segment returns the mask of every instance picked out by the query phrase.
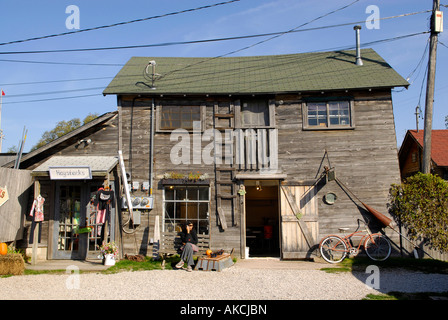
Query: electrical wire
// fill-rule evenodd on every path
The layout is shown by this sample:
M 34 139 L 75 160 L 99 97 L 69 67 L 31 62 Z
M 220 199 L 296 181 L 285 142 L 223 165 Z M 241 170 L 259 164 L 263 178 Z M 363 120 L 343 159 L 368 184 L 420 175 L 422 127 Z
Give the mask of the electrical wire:
M 37 64 L 42 64 L 59 65 L 63 65 L 84 66 L 109 66 L 113 67 L 120 66 L 124 66 L 124 64 L 120 64 L 114 63 L 116 64 L 108 63 L 84 63 L 68 62 L 64 62 L 44 61 L 38 61 L 26 60 L 6 59 L 0 59 L 0 62 L 22 63 Z
M 109 76 L 111 77 L 100 77 L 86 78 L 68 79 L 54 80 L 40 81 L 12 83 L 4 83 L 0 85 L 1 87 L 12 86 L 30 85 L 41 84 L 59 83 L 66 82 L 90 81 L 98 80 L 102 80 L 111 79 L 115 77 L 113 76 Z
M 418 63 L 414 69 L 407 77 L 406 79 L 409 81 L 409 79 L 413 76 L 417 69 L 421 69 L 420 68 L 429 50 L 429 39 L 428 39 L 423 53 Z
M 21 103 L 42 102 L 67 99 L 82 98 L 102 95 L 100 92 L 99 94 L 85 95 L 73 96 L 57 98 L 40 99 L 20 101 L 3 101 L 3 104 L 16 104 Z M 103 90 L 105 87 L 96 87 L 94 88 L 89 88 L 58 91 L 33 93 L 21 95 L 10 95 L 7 97 L 19 97 L 39 95 L 54 94 L 92 90 Z M 429 33 L 425 31 L 420 33 L 406 35 L 369 42 L 369 44 L 375 44 L 400 40 L 422 34 Z M 298 59 L 298 55 L 285 55 L 285 58 L 279 61 L 275 67 L 285 67 L 289 64 Z M 236 68 L 227 70 L 226 74 L 219 74 L 220 79 L 232 78 L 241 71 L 239 67 L 234 67 Z M 190 73 L 188 76 L 180 77 L 177 80 L 177 84 L 181 85 L 183 83 L 188 82 L 191 88 L 194 88 L 194 81 L 192 81 L 193 78 Z M 309 58 L 308 64 L 309 68 L 313 68 L 313 63 L 320 63 L 319 55 L 314 55 Z M 201 73 L 201 80 L 213 79 L 216 75 L 214 71 L 210 71 L 207 78 L 206 74 Z M 258 86 L 263 85 L 267 80 L 259 80 Z M 306 53 L 319 53 L 318 51 L 314 51 Z M 351 47 L 346 47 L 340 50 L 353 48 Z M 327 49 L 319 52 L 323 52 L 330 51 Z M 259 69 L 259 65 L 253 68 Z M 324 74 L 330 74 L 327 70 Z M 268 66 L 264 68 L 272 67 L 272 65 Z M 129 77 L 133 77 L 131 74 Z M 202 87 L 198 87 L 199 90 Z M 334 72 L 339 72 L 339 70 Z M 272 81 L 272 79 L 268 80 Z
M 355 0 L 349 4 L 341 7 L 335 10 L 329 12 L 311 20 L 289 30 L 278 34 L 271 37 L 258 42 L 233 51 L 229 52 L 228 53 L 204 60 L 204 62 L 219 58 L 231 55 L 254 47 L 272 40 L 280 37 L 284 35 L 295 31 L 311 23 L 321 19 L 349 7 L 360 1 L 361 0 Z M 177 72 L 198 64 L 198 63 L 189 65 L 177 70 L 172 71 L 159 78 L 160 79 L 173 74 Z
M 184 41 L 179 41 L 160 43 L 122 46 L 87 48 L 63 49 L 44 50 L 24 51 L 6 51 L 0 52 L 1 55 L 14 54 L 31 54 L 54 53 L 83 52 L 131 49 L 147 48 L 197 44 L 217 42 L 239 40 L 262 37 L 272 37 L 272 38 L 263 40 L 247 47 L 219 56 L 220 57 L 236 53 L 266 42 L 286 34 L 301 32 L 320 30 L 331 28 L 341 27 L 349 25 L 362 23 L 366 21 L 357 21 L 345 23 L 298 30 L 297 29 L 301 27 L 345 8 L 345 6 L 334 11 L 321 16 L 290 30 L 277 32 L 229 37 Z M 430 10 L 410 13 L 387 17 L 377 19 L 380 20 L 384 20 L 405 17 L 430 12 L 432 11 Z M 350 4 L 352 4 L 361 0 L 357 0 Z
M 0 43 L 0 46 L 5 45 L 27 42 L 30 41 L 46 39 L 56 37 L 63 36 L 85 32 L 109 28 L 119 26 L 155 19 L 160 18 L 177 15 L 181 14 L 215 7 L 240 1 L 242 0 L 229 0 L 231 1 L 222 2 L 190 9 L 183 10 L 149 17 L 138 19 L 106 25 L 95 27 L 78 30 L 56 34 L 49 35 L 31 38 Z
M 108 64 L 104 63 L 84 63 L 64 62 L 42 61 L 19 60 L 5 59 L 0 59 L 0 61 L 5 62 L 21 63 L 42 64 L 66 65 L 83 66 L 81 65 L 90 66 L 124 66 L 124 64 L 112 63 Z M 114 77 L 105 77 L 103 78 L 96 78 L 74 79 L 58 80 L 48 81 L 32 82 L 16 83 L 2 84 L 2 86 L 11 86 L 15 85 L 36 84 L 51 83 L 60 82 L 66 82 L 81 81 L 94 80 L 109 79 Z M 255 37 L 273 36 L 283 34 L 286 32 L 284 31 L 282 32 L 278 32 L 261 34 L 231 37 L 219 39 L 198 40 L 202 42 L 209 41 L 219 41 L 230 40 L 245 39 Z M 330 25 L 312 28 L 291 31 L 294 32 L 302 32 L 320 30 L 330 28 L 340 27 L 364 22 L 362 21 L 356 21 L 354 22 L 349 22 L 340 24 Z M 380 18 L 379 20 L 385 20 L 403 17 L 419 14 L 431 12 L 431 10 L 427 10 L 425 11 L 415 12 Z M 439 41 L 439 43 L 446 47 L 447 46 Z M 172 43 L 173 46 L 177 43 Z
M 100 93 L 96 93 L 98 94 L 81 95 L 77 96 L 72 96 L 56 98 L 40 99 L 35 100 L 19 101 L 11 101 L 3 102 L 3 105 L 10 104 L 28 103 L 41 102 L 46 102 L 50 101 L 63 100 L 79 98 L 91 97 L 98 96 L 104 96 Z

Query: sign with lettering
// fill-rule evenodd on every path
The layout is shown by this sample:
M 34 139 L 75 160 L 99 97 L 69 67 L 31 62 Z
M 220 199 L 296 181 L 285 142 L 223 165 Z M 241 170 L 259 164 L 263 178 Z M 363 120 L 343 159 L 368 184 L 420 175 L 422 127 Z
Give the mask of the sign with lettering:
M 53 180 L 81 180 L 92 179 L 92 176 L 90 167 L 86 166 L 81 166 L 77 167 L 50 167 L 49 170 L 50 179 Z
M 4 187 L 0 187 L 0 206 L 1 206 L 6 202 L 9 200 L 9 196 L 7 191 L 7 187 L 6 186 Z

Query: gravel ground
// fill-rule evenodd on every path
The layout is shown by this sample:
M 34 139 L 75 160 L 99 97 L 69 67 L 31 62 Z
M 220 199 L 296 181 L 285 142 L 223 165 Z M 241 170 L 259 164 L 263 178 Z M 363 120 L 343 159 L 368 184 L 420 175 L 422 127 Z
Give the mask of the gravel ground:
M 436 274 L 427 274 L 397 270 L 381 270 L 375 282 L 370 281 L 372 274 L 360 272 L 331 274 L 312 268 L 253 268 L 241 267 L 237 264 L 220 272 L 206 271 L 163 270 L 128 272 L 113 274 L 87 273 L 81 274 L 64 274 L 54 275 L 46 274 L 0 278 L 0 295 L 3 300 L 37 300 L 41 299 L 52 300 L 99 300 L 125 300 L 129 299 L 138 300 L 144 299 L 153 300 L 358 300 L 370 293 L 386 293 L 391 291 L 414 292 L 431 291 L 435 292 L 448 291 L 448 275 Z M 378 291 L 366 285 L 366 281 L 379 286 Z M 188 295 L 184 294 L 186 286 L 194 286 L 197 290 L 188 290 Z

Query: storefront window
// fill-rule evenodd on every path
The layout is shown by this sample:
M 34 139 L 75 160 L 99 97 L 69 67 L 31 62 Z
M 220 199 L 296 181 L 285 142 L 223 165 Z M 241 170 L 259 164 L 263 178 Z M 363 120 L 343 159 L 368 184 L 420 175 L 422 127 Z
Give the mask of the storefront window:
M 175 231 L 180 231 L 186 221 L 192 221 L 198 234 L 209 234 L 209 208 L 210 194 L 208 186 L 166 186 L 164 190 L 164 231 L 172 232 Z

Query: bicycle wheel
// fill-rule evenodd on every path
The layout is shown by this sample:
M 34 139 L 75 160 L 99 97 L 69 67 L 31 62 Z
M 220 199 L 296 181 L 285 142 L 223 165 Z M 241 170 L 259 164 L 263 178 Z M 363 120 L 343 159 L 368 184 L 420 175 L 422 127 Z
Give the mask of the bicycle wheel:
M 384 236 L 380 234 L 373 234 L 367 238 L 364 245 L 366 253 L 370 259 L 377 261 L 384 261 L 390 256 L 391 252 L 391 245 L 388 239 Z
M 346 257 L 347 253 L 347 247 L 343 239 L 338 236 L 328 236 L 320 242 L 319 248 L 322 258 L 326 261 L 330 263 L 338 263 L 342 261 Z

